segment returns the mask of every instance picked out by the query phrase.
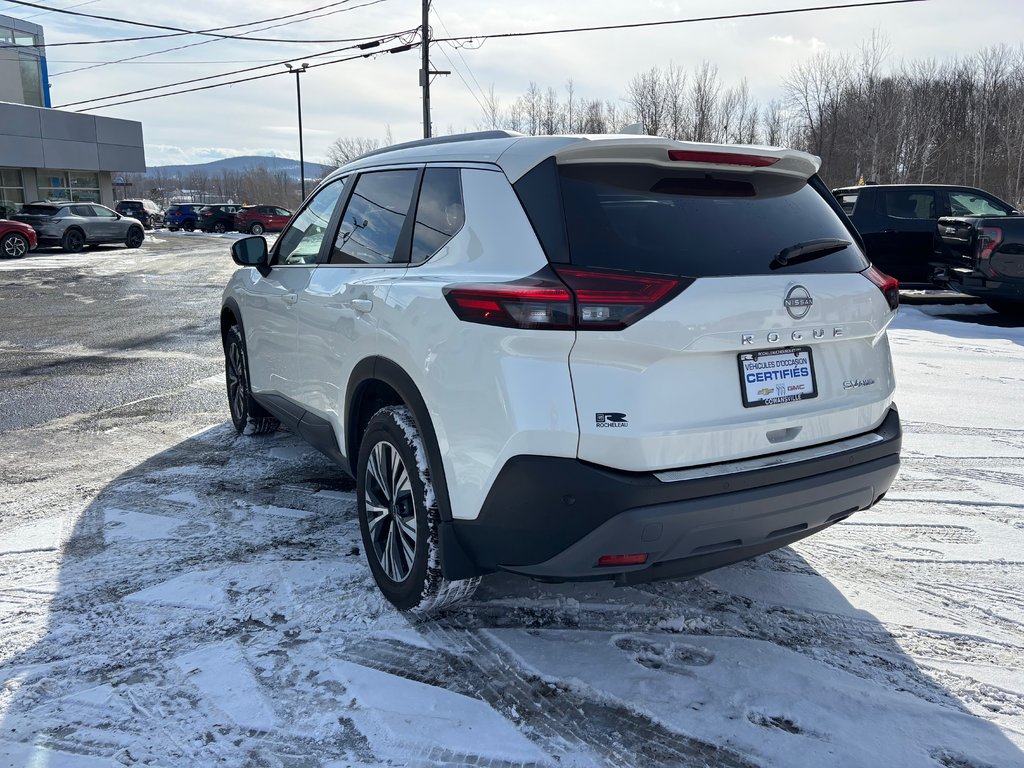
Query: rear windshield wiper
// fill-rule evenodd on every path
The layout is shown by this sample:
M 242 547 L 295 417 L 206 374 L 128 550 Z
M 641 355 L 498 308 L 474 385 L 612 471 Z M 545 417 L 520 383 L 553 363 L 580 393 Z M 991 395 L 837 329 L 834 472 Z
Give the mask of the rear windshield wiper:
M 851 245 L 851 241 L 833 238 L 824 238 L 794 244 L 783 249 L 776 254 L 768 267 L 773 270 L 822 257 L 841 250 Z

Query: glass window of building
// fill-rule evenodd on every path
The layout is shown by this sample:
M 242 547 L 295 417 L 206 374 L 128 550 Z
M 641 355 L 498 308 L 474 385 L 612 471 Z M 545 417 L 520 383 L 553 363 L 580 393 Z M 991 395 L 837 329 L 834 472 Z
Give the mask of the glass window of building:
M 99 178 L 97 173 L 72 171 L 52 171 L 38 173 L 39 189 L 39 196 L 41 200 L 64 200 L 78 202 L 100 202 Z
M 19 211 L 25 202 L 21 170 L 17 169 L 0 168 L 0 219 L 9 218 L 15 213 Z

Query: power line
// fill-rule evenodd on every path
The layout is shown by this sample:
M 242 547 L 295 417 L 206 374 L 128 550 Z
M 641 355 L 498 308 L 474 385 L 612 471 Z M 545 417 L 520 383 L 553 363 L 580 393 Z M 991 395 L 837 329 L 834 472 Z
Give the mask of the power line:
M 130 62 L 160 54 L 220 42 L 220 39 L 208 39 L 157 51 L 140 54 L 111 61 L 93 63 L 89 66 L 81 67 L 49 75 L 55 77 L 102 67 L 112 65 Z M 372 0 L 362 4 L 341 9 L 338 9 L 314 16 L 265 26 L 246 32 L 240 34 L 244 36 L 257 32 L 291 25 L 334 14 L 356 10 L 368 6 L 377 4 L 387 0 Z M 314 12 L 339 3 L 333 3 L 329 5 L 301 12 L 293 15 L 297 15 Z M 375 37 L 384 37 L 384 35 L 378 35 L 376 36 L 368 36 L 364 38 L 358 38 L 361 40 L 373 39 Z M 276 19 L 268 19 L 264 21 L 270 21 Z M 349 0 L 341 0 L 344 2 L 349 2 Z M 186 62 L 191 64 L 196 62 Z M 261 22 L 251 22 L 254 23 L 263 23 Z
M 466 86 L 485 114 L 487 111 L 484 105 L 462 75 L 458 68 L 443 47 L 438 49 L 445 56 L 452 68 Z M 483 89 L 477 80 L 469 64 L 463 56 L 459 47 L 453 46 L 456 53 L 472 79 L 480 93 L 480 97 L 486 100 Z M 450 33 L 439 13 L 435 1 L 431 8 L 446 34 Z
M 104 101 L 138 93 L 142 93 L 185 85 L 203 81 L 251 72 L 276 66 L 281 66 L 292 61 L 295 57 L 276 61 L 269 64 L 224 72 L 213 75 L 203 76 L 147 88 L 133 90 L 59 105 L 55 108 L 65 108 L 100 101 Z M 335 54 L 340 52 L 357 48 L 373 48 L 409 34 L 415 30 L 408 30 L 390 34 L 379 39 L 322 52 L 302 56 L 301 58 L 313 58 Z
M 184 35 L 202 35 L 222 39 L 265 42 L 315 44 L 346 42 L 351 42 L 354 38 L 336 39 L 294 39 L 245 37 L 240 35 L 232 35 L 218 34 L 218 30 L 230 29 L 262 23 L 262 21 L 252 22 L 202 30 L 191 30 L 163 25 L 159 25 L 113 17 L 62 9 L 57 9 L 24 0 L 5 0 L 13 4 L 33 8 L 41 8 L 51 12 L 148 28 L 166 30 L 179 34 L 171 35 L 156 35 L 93 41 L 82 41 L 48 44 L 47 47 L 124 42 L 153 39 Z M 341 2 L 350 2 L 350 0 L 341 0 Z M 279 18 L 288 18 L 288 16 L 276 17 Z M 12 47 L 7 44 L 1 47 Z M 379 3 L 384 0 L 374 0 Z
M 467 43 L 502 38 L 511 38 L 625 29 L 693 23 L 786 15 L 822 11 L 847 9 L 878 6 L 886 6 L 925 2 L 932 0 L 874 0 L 870 2 L 840 4 L 810 7 L 690 18 L 608 25 L 517 32 L 471 35 L 435 39 L 431 42 Z
M 171 92 L 121 101 L 77 110 L 79 112 L 85 112 L 133 103 L 216 88 L 278 76 L 292 74 L 286 70 L 272 72 L 222 83 L 219 83 Z M 414 47 L 414 43 L 404 43 L 404 44 L 387 49 L 365 53 L 310 65 L 309 69 L 371 57 L 385 53 L 398 53 L 407 51 Z M 252 68 L 251 72 L 259 68 Z
M 53 12 L 53 8 L 48 10 L 26 16 L 20 17 L 21 20 L 27 20 Z M 100 0 L 86 0 L 86 1 L 67 7 L 68 9 L 75 8 L 94 3 Z

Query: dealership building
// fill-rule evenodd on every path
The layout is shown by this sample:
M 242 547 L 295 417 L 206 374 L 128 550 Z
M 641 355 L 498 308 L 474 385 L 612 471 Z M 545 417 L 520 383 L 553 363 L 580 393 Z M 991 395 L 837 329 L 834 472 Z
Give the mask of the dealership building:
M 142 172 L 146 171 L 142 126 L 140 122 L 51 109 L 43 32 L 43 27 L 0 14 L 0 218 L 7 218 L 25 203 L 40 200 L 67 200 L 97 202 L 112 207 L 114 203 L 113 176 L 122 172 Z

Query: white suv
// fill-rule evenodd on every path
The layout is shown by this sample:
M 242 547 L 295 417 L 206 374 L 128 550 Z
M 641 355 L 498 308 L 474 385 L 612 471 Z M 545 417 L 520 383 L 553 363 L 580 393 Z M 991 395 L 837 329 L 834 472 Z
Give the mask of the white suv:
M 267 431 L 282 423 L 332 458 L 356 479 L 358 515 L 369 565 L 383 594 L 400 609 L 424 612 L 471 594 L 481 575 L 502 569 L 550 581 L 614 578 L 619 585 L 699 573 L 789 544 L 878 502 L 898 470 L 901 430 L 892 399 L 895 385 L 886 330 L 898 306 L 898 284 L 869 265 L 856 232 L 817 175 L 817 157 L 773 148 L 707 145 L 636 136 L 535 137 L 489 132 L 413 142 L 365 155 L 330 175 L 308 199 L 270 250 L 261 236 L 239 240 L 231 250 L 240 269 L 226 287 L 221 318 L 232 420 L 239 431 Z

